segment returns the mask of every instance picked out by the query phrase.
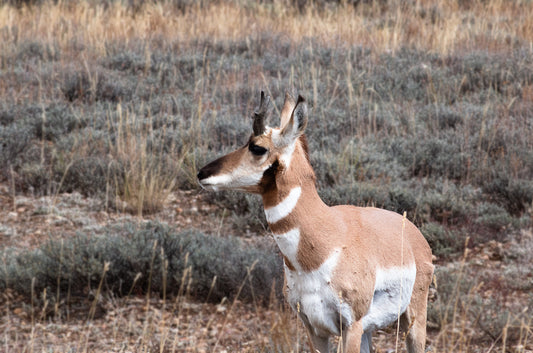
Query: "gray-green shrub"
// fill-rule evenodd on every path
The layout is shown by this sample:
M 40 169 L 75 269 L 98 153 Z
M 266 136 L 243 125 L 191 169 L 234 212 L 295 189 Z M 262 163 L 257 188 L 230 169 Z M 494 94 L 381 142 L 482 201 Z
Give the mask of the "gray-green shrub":
M 72 238 L 48 241 L 35 250 L 3 249 L 0 255 L 3 264 L 0 268 L 0 288 L 10 288 L 27 297 L 34 295 L 37 300 L 45 289 L 50 301 L 56 300 L 56 294 L 59 288 L 60 300 L 68 300 L 67 296 L 84 296 L 89 291 L 97 288 L 104 274 L 104 264 L 110 263 L 104 278 L 104 290 L 118 296 L 128 295 L 133 290 L 137 293 L 145 293 L 149 290 L 155 295 L 178 295 L 181 288 L 186 290 L 198 300 L 220 301 L 224 297 L 234 299 L 241 288 L 239 299 L 249 301 L 268 302 L 274 289 L 279 294 L 283 283 L 281 261 L 271 243 L 254 246 L 245 245 L 236 238 L 211 236 L 192 230 L 177 232 L 163 224 L 150 222 L 140 226 L 129 223 L 104 229 L 101 235 L 81 233 Z M 213 277 L 217 278 L 213 286 Z

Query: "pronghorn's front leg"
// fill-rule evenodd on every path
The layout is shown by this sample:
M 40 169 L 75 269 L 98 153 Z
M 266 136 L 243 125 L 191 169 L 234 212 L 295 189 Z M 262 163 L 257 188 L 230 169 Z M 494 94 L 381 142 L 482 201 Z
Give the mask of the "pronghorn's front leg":
M 311 348 L 311 352 L 316 353 L 316 352 L 323 353 L 329 353 L 329 335 L 327 334 L 319 335 L 316 331 L 311 324 L 306 314 L 302 312 L 300 312 L 299 307 L 299 303 L 296 310 L 300 319 L 301 319 L 308 332 L 309 344 Z
M 317 352 L 322 353 L 328 353 L 329 351 L 329 337 L 323 337 L 316 335 L 311 331 L 313 330 L 308 329 L 308 334 L 311 342 L 311 351 L 315 353 Z
M 361 343 L 361 353 L 374 353 L 374 351 L 372 345 L 372 331 L 365 331 L 362 336 Z
M 372 331 L 367 331 L 363 333 L 361 343 L 361 352 L 364 353 L 374 353 L 374 351 L 372 345 Z
M 363 327 L 361 321 L 357 321 L 359 322 L 354 322 L 351 326 L 346 328 L 342 333 L 343 347 L 343 353 L 352 353 L 367 352 L 366 347 L 362 346 Z

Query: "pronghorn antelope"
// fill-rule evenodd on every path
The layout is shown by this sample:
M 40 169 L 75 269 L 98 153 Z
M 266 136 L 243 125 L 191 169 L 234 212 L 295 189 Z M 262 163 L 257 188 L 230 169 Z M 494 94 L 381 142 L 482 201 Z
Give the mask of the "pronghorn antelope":
M 259 109 L 254 114 L 253 133 L 245 146 L 208 164 L 199 171 L 198 178 L 203 188 L 214 190 L 229 189 L 261 194 L 267 221 L 284 259 L 285 279 L 285 293 L 288 301 L 306 326 L 313 352 L 328 353 L 330 336 L 341 336 L 344 353 L 372 352 L 371 337 L 373 331 L 398 321 L 402 329 L 407 332 L 407 348 L 410 353 L 424 353 L 426 334 L 426 309 L 429 286 L 432 280 L 433 270 L 431 249 L 419 230 L 399 214 L 381 209 L 346 205 L 329 207 L 320 198 L 315 187 L 315 175 L 309 161 L 307 144 L 304 131 L 308 121 L 307 108 L 304 98 L 299 96 L 297 100 L 286 94 L 279 128 L 266 127 L 264 123 L 269 100 L 262 92 Z

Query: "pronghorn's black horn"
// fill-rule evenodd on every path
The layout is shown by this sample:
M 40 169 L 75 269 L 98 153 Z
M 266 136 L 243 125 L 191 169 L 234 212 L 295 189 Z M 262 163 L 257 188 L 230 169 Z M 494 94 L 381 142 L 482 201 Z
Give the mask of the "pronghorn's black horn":
M 258 136 L 264 133 L 265 129 L 265 119 L 268 107 L 270 100 L 270 96 L 266 96 L 262 90 L 261 93 L 261 99 L 259 108 L 254 113 L 253 131 L 255 136 Z

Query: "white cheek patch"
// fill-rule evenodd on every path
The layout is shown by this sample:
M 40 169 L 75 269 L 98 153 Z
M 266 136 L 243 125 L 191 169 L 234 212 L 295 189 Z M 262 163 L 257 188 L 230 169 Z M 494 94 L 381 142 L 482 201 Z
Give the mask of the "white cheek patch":
M 343 326 L 350 326 L 353 320 L 350 307 L 347 303 L 343 303 L 331 287 L 331 280 L 333 272 L 337 264 L 340 253 L 340 249 L 335 249 L 325 262 L 316 270 L 308 272 L 298 271 L 290 271 L 286 266 L 285 268 L 287 283 L 288 300 L 294 310 L 298 311 L 306 323 L 310 325 L 315 334 L 321 335 L 326 334 L 331 334 L 340 335 L 341 331 L 341 321 Z
M 258 185 L 261 180 L 263 176 L 264 171 L 252 173 L 244 168 L 238 168 L 230 173 L 212 176 L 202 180 L 201 183 L 205 188 L 210 189 L 216 191 L 220 189 L 234 189 L 238 190 L 246 187 Z
M 271 208 L 265 209 L 265 213 L 266 217 L 268 223 L 272 224 L 277 222 L 286 217 L 292 212 L 296 205 L 300 197 L 301 193 L 301 187 L 295 187 L 290 191 L 288 196 L 277 205 Z
M 416 276 L 416 267 L 413 263 L 412 265 L 403 267 L 394 267 L 386 269 L 377 269 L 376 274 L 376 280 L 372 302 L 369 310 L 362 320 L 364 332 L 368 330 L 372 331 L 378 328 L 383 328 L 398 320 L 398 313 L 402 314 L 407 308 L 410 302 Z
M 260 172 L 251 174 L 244 173 L 240 175 L 237 175 L 237 176 L 230 185 L 231 188 L 236 188 L 250 186 L 254 186 L 259 184 L 263 176 L 263 171 Z

